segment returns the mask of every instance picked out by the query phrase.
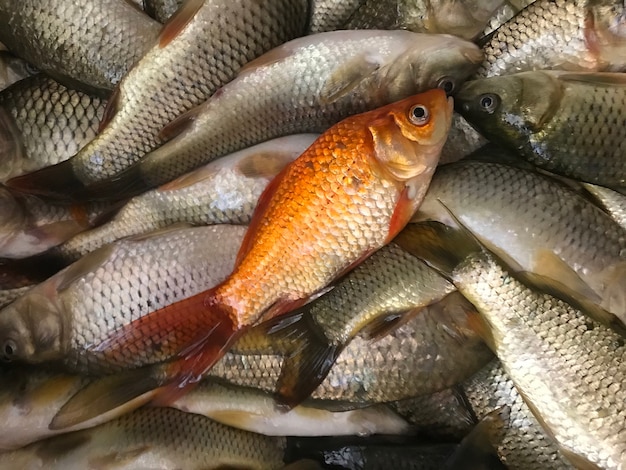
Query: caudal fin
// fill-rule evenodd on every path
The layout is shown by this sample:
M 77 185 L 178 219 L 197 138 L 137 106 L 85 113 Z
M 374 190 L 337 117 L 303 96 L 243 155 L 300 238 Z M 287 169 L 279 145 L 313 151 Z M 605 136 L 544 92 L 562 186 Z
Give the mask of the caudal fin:
M 6 182 L 6 186 L 17 192 L 42 196 L 52 200 L 63 202 L 78 201 L 77 194 L 81 193 L 85 187 L 82 181 L 77 178 L 72 167 L 71 160 L 64 161 L 33 172 L 12 178 Z
M 155 399 L 160 403 L 166 403 L 185 393 L 188 386 L 197 382 L 224 354 L 241 332 L 241 327 L 235 321 L 230 308 L 222 304 L 210 302 L 212 290 L 210 290 L 166 306 L 128 324 L 109 335 L 105 340 L 92 346 L 89 350 L 114 362 L 132 355 L 141 355 L 149 363 L 168 362 L 168 366 L 162 369 L 159 383 L 164 386 Z

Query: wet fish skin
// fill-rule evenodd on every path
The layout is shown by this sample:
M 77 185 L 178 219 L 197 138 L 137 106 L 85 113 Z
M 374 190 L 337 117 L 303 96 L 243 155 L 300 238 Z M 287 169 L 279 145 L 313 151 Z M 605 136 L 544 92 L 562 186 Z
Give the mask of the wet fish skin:
M 520 11 L 536 0 L 531 0 L 511 1 L 505 0 L 501 6 L 494 12 L 487 25 L 478 37 L 479 40 L 493 32 L 516 15 Z
M 624 15 L 624 4 L 619 0 L 537 0 L 499 28 L 483 49 L 485 53 L 485 60 L 477 72 L 476 77 L 487 77 L 504 75 L 531 70 L 550 69 L 561 69 L 573 71 L 620 71 L 626 67 L 624 32 L 620 20 Z
M 615 469 L 622 468 L 626 462 L 626 444 L 624 422 L 626 415 L 626 347 L 621 336 L 566 303 L 547 294 L 535 292 L 517 279 L 497 262 L 494 256 L 483 249 L 467 233 L 435 223 L 426 227 L 422 248 L 426 260 L 444 272 L 464 296 L 475 305 L 480 314 L 488 341 L 519 392 L 547 432 L 553 437 L 563 455 L 577 467 Z
M 349 342 L 358 334 L 367 330 L 372 337 L 380 337 L 411 315 L 418 314 L 426 306 L 439 301 L 455 290 L 452 285 L 427 266 L 392 242 L 383 248 L 341 279 L 330 292 L 286 316 L 268 329 L 271 340 L 289 342 L 295 351 L 284 359 L 280 381 L 277 386 L 277 392 L 281 401 L 292 406 L 302 401 L 322 382 L 331 369 L 334 361 Z
M 522 470 L 531 468 L 552 469 L 571 469 L 575 468 L 558 452 L 557 446 L 545 432 L 517 391 L 513 382 L 503 369 L 499 361 L 495 359 L 484 368 L 462 383 L 461 387 L 469 405 L 479 420 L 502 406 L 509 406 L 508 419 L 501 431 L 492 438 L 500 442 L 495 443 L 499 456 L 510 470 Z
M 593 200 L 609 214 L 620 226 L 626 230 L 626 196 L 620 193 L 607 188 L 587 183 L 583 183 L 584 189 L 589 193 Z
M 145 12 L 161 23 L 166 23 L 181 6 L 183 4 L 183 0 L 145 0 Z
M 171 180 L 181 174 L 222 155 L 274 137 L 300 132 L 322 132 L 345 117 L 373 109 L 441 85 L 455 87 L 474 70 L 483 55 L 475 45 L 452 36 L 424 35 L 402 31 L 337 31 L 299 38 L 271 51 L 254 62 L 209 100 L 180 119 L 175 127 L 182 129 L 181 133 L 108 182 L 88 188 L 88 197 L 97 198 L 120 194 L 134 194 Z
M 75 236 L 54 251 L 64 260 L 73 261 L 105 244 L 124 237 L 156 230 L 175 223 L 189 223 L 193 225 L 230 224 L 248 224 L 259 197 L 269 182 L 284 166 L 302 153 L 318 136 L 313 134 L 301 134 L 272 140 L 237 152 L 213 162 L 166 185 L 135 197 L 122 206 L 111 220 L 102 225 Z
M 110 90 L 145 53 L 157 37 L 161 25 L 124 0 L 109 0 L 96 2 L 89 0 L 80 0 L 69 2 L 58 0 L 42 3 L 36 0 L 3 0 L 0 4 L 0 40 L 14 53 L 32 63 L 38 68 L 64 81 L 66 85 L 83 84 L 88 91 Z M 100 28 L 93 28 L 93 24 L 100 24 Z
M 117 174 L 165 142 L 159 134 L 166 125 L 185 112 L 207 100 L 217 89 L 232 80 L 243 65 L 272 48 L 304 33 L 308 0 L 266 0 L 251 2 L 244 0 L 192 0 L 179 14 L 178 20 L 170 22 L 162 31 L 159 42 L 152 47 L 123 79 L 112 99 L 104 128 L 95 139 L 67 162 L 12 180 L 11 185 L 25 192 L 43 194 L 66 200 L 77 196 L 86 186 Z
M 2 116 L 0 124 L 3 128 L 0 132 L 0 158 L 3 163 L 0 172 L 0 180 L 3 181 L 68 159 L 96 136 L 99 123 L 103 116 L 106 101 L 94 95 L 68 88 L 41 73 L 23 79 L 0 93 L 0 112 Z
M 0 258 L 18 259 L 36 255 L 62 243 L 93 225 L 96 218 L 109 206 L 105 203 L 97 203 L 84 205 L 62 206 L 51 204 L 34 196 L 24 196 L 16 195 L 4 188 L 0 187 Z
M 537 71 L 467 82 L 458 94 L 457 108 L 461 114 L 487 138 L 519 152 L 525 158 L 537 166 L 564 176 L 617 189 L 626 187 L 626 164 L 622 158 L 625 150 L 626 128 L 626 79 L 623 74 L 589 73 L 573 73 Z M 584 119 L 593 108 L 593 119 Z
M 66 370 L 91 375 L 120 370 L 120 364 L 101 352 L 88 353 L 87 349 L 104 338 L 117 328 L 160 307 L 213 286 L 232 270 L 235 255 L 246 229 L 242 226 L 217 226 L 167 230 L 163 232 L 125 240 L 92 253 L 34 288 L 0 312 L 0 331 L 5 359 L 34 363 L 53 361 L 61 362 Z M 135 356 L 132 363 L 135 367 L 164 359 L 158 355 L 149 357 L 142 354 Z
M 314 400 L 318 400 L 366 405 L 394 401 L 431 393 L 443 389 L 463 380 L 487 363 L 493 355 L 467 323 L 465 307 L 456 308 L 451 305 L 443 306 L 433 305 L 375 342 L 360 336 L 355 337 L 339 355 L 329 374 L 310 396 Z M 260 325 L 246 335 L 208 372 L 209 376 L 237 385 L 256 388 L 270 392 L 274 391 L 284 362 L 283 357 L 288 352 L 275 341 L 266 341 L 264 325 Z
M 482 30 L 491 16 L 501 4 L 502 0 L 475 1 L 467 0 L 365 0 L 363 4 L 357 9 L 343 26 L 344 29 L 404 29 L 415 32 L 452 34 L 465 39 L 471 40 Z
M 312 0 L 308 31 L 309 34 L 331 31 L 342 29 L 342 27 L 350 17 L 366 0 Z
M 146 468 L 159 469 L 183 468 L 188 469 L 216 469 L 228 466 L 263 470 L 282 468 L 285 445 L 285 438 L 269 437 L 236 429 L 218 423 L 203 416 L 167 408 L 143 408 L 94 428 L 54 437 L 17 450 L 0 454 L 0 467 L 5 468 L 54 469 L 81 469 L 98 466 L 114 469 Z
M 336 278 L 386 244 L 404 227 L 423 199 L 450 125 L 453 103 L 442 89 L 434 89 L 371 111 L 349 117 L 324 132 L 302 155 L 289 165 L 275 178 L 262 195 L 240 249 L 234 271 L 216 287 L 161 309 L 126 326 L 92 347 L 122 363 L 135 360 L 127 354 L 140 342 L 146 350 L 157 349 L 177 358 L 164 372 L 163 384 L 168 385 L 158 393 L 163 397 L 184 394 L 185 385 L 200 378 L 226 351 L 241 333 L 261 319 L 279 316 L 303 305 Z
M 552 292 L 558 291 L 569 299 L 584 299 L 607 310 L 626 323 L 626 303 L 623 296 L 623 287 L 626 247 L 626 238 L 623 230 L 605 213 L 575 191 L 548 177 L 530 170 L 497 163 L 464 160 L 438 169 L 427 194 L 414 220 L 436 220 L 452 226 L 457 225 L 449 210 L 488 247 L 506 261 L 513 271 L 536 274 L 535 287 L 544 289 L 549 283 Z

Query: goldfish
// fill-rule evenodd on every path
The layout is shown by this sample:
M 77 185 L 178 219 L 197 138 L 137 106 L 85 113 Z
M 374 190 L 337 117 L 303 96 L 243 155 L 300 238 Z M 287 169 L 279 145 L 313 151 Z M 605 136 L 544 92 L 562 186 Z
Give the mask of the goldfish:
M 378 109 L 349 117 L 327 130 L 298 158 L 278 174 L 262 195 L 238 254 L 233 273 L 215 287 L 164 307 L 125 325 L 89 347 L 87 352 L 105 361 L 127 363 L 138 350 L 149 351 L 155 349 L 174 358 L 161 368 L 156 385 L 162 386 L 154 398 L 157 403 L 165 403 L 185 393 L 185 389 L 200 379 L 226 351 L 242 332 L 262 318 L 268 319 L 293 310 L 319 295 L 331 281 L 348 271 L 391 240 L 406 225 L 424 197 L 451 124 L 453 101 L 439 88 L 404 99 Z M 144 368 L 127 375 L 137 396 L 155 388 L 154 370 Z

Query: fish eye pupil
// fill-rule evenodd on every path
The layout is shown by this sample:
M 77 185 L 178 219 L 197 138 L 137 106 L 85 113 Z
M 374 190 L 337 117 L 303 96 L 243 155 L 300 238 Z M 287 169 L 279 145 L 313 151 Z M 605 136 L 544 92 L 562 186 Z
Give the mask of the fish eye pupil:
M 486 94 L 480 96 L 479 100 L 479 104 L 482 109 L 483 110 L 488 113 L 491 114 L 494 112 L 498 104 L 498 97 L 495 95 L 490 93 Z
M 10 359 L 15 355 L 16 351 L 16 347 L 15 343 L 11 340 L 9 340 L 5 342 L 4 347 L 4 353 L 5 359 Z
M 423 126 L 428 122 L 429 118 L 429 111 L 425 106 L 421 105 L 416 105 L 411 108 L 409 115 L 409 118 L 413 124 L 419 126 Z
M 437 87 L 442 89 L 448 94 L 452 93 L 454 91 L 455 87 L 454 81 L 450 78 L 449 77 L 445 77 L 440 80 Z

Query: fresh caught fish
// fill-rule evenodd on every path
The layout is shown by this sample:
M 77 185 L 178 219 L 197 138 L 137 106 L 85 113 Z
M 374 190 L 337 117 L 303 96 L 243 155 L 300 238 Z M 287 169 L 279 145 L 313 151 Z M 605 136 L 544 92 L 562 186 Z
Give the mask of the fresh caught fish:
M 508 407 L 509 412 L 505 423 L 490 439 L 495 446 L 500 457 L 510 470 L 524 470 L 532 468 L 568 470 L 575 468 L 558 452 L 557 447 L 543 429 L 521 397 L 512 381 L 503 370 L 499 361 L 494 360 L 461 385 L 467 404 L 478 419 L 482 419 L 496 410 L 504 406 Z
M 499 8 L 494 12 L 485 28 L 479 36 L 480 39 L 492 33 L 505 23 L 515 16 L 520 11 L 536 0 L 521 0 L 517 1 L 513 0 L 505 0 Z
M 534 164 L 549 171 L 580 180 L 626 191 L 626 162 L 623 157 L 626 146 L 626 74 L 604 73 L 575 73 L 536 71 L 467 82 L 457 95 L 457 110 L 488 139 L 512 149 Z M 590 119 L 582 118 L 592 115 Z
M 504 0 L 365 0 L 363 4 L 357 9 L 343 26 L 344 29 L 406 29 L 410 31 L 424 33 L 437 33 L 452 34 L 465 39 L 471 40 L 484 28 L 490 18 Z
M 0 454 L 0 468 L 45 469 L 77 469 L 96 468 L 119 469 L 167 469 L 178 468 L 203 470 L 226 468 L 240 468 L 264 470 L 283 468 L 285 438 L 270 437 L 231 428 L 199 415 L 166 408 L 143 408 L 91 429 L 78 431 L 38 442 L 24 448 Z
M 436 304 L 431 305 L 375 342 L 368 337 L 358 336 L 351 340 L 339 355 L 327 376 L 311 395 L 313 405 L 316 400 L 332 401 L 336 405 L 349 403 L 353 407 L 395 401 L 432 393 L 460 382 L 487 363 L 492 358 L 492 354 L 468 324 L 467 311 L 473 309 L 455 295 Z M 256 388 L 270 392 L 274 392 L 286 357 L 290 354 L 289 341 L 279 341 L 267 336 L 266 324 L 261 324 L 242 337 L 224 357 L 207 373 L 213 377 L 236 385 Z
M 611 216 L 620 226 L 626 230 L 626 196 L 620 193 L 604 187 L 587 183 L 583 183 L 583 187 L 593 200 Z
M 120 365 L 110 361 L 98 361 L 84 350 L 104 338 L 117 328 L 163 306 L 207 289 L 226 277 L 232 269 L 236 253 L 246 230 L 244 226 L 213 226 L 182 229 L 170 229 L 105 246 L 51 277 L 5 308 L 0 314 L 3 358 L 34 363 L 60 360 L 66 369 L 85 374 L 119 370 Z M 140 366 L 147 358 L 143 355 L 135 355 L 135 363 Z
M 626 26 L 623 19 L 626 12 L 626 7 L 621 0 L 536 0 L 499 28 L 484 46 L 485 59 L 477 73 L 477 77 L 489 77 L 542 69 L 561 69 L 573 71 L 620 71 L 626 69 Z
M 213 162 L 166 185 L 133 198 L 116 211 L 112 219 L 102 225 L 77 235 L 54 250 L 62 259 L 71 262 L 107 243 L 129 236 L 148 232 L 181 222 L 197 225 L 206 225 L 226 223 L 239 224 L 248 224 L 260 195 L 271 179 L 287 164 L 299 156 L 318 136 L 313 134 L 301 134 L 272 140 L 237 152 Z
M 157 383 L 167 386 L 159 391 L 160 397 L 179 396 L 187 386 L 200 379 L 226 351 L 240 334 L 263 317 L 267 319 L 296 309 L 318 294 L 333 280 L 386 244 L 404 227 L 419 205 L 427 189 L 450 125 L 452 102 L 441 89 L 434 89 L 372 111 L 347 118 L 323 133 L 306 151 L 275 178 L 262 195 L 238 254 L 235 269 L 227 279 L 213 288 L 161 308 L 104 336 L 91 337 L 79 358 L 92 358 L 111 367 L 126 368 L 139 366 L 145 357 L 177 358 L 160 371 Z M 154 370 L 143 370 L 143 379 L 131 378 L 139 394 L 155 387 Z M 138 359 L 135 351 L 138 346 L 143 352 Z
M 343 349 L 356 335 L 365 331 L 372 337 L 381 337 L 412 315 L 419 315 L 423 308 L 442 299 L 455 290 L 451 284 L 419 260 L 392 243 L 382 248 L 345 276 L 326 294 L 292 313 L 286 315 L 268 329 L 272 341 L 287 341 L 294 352 L 285 356 L 277 391 L 281 401 L 292 406 L 302 401 L 323 381 Z
M 78 0 L 69 2 L 62 0 L 49 0 L 44 3 L 37 0 L 1 0 L 0 5 L 0 39 L 11 51 L 69 86 L 83 85 L 87 91 L 106 91 L 111 89 L 145 53 L 156 39 L 161 25 L 124 0 Z
M 68 159 L 96 136 L 99 123 L 104 113 L 105 101 L 93 95 L 67 88 L 54 80 L 42 74 L 37 74 L 20 81 L 0 93 L 0 170 L 0 182 Z
M 185 412 L 202 415 L 227 425 L 267 435 L 299 435 L 303 436 L 334 435 L 403 434 L 409 432 L 409 427 L 405 421 L 383 404 L 343 411 L 326 410 L 321 404 L 312 406 L 299 406 L 287 412 L 278 409 L 271 395 L 257 390 L 240 388 L 204 381 L 191 392 L 170 405 Z M 59 434 L 92 427 L 120 416 L 127 410 L 117 410 L 112 414 L 99 416 L 94 420 L 69 429 L 51 430 L 49 424 L 61 407 L 75 394 L 93 380 L 82 376 L 61 374 L 44 369 L 20 367 L 0 371 L 3 383 L 0 393 L 0 417 L 5 424 L 5 432 L 0 435 L 0 449 L 5 450 L 21 448 L 33 442 Z
M 623 287 L 626 277 L 626 236 L 624 231 L 604 212 L 574 190 L 548 177 L 533 171 L 501 164 L 464 160 L 438 169 L 427 194 L 414 220 L 435 220 L 451 225 L 456 225 L 455 217 L 465 225 L 491 250 L 507 263 L 511 270 L 537 287 L 584 306 L 586 310 L 623 333 L 626 320 L 626 300 Z M 410 252 L 410 247 L 396 240 L 402 246 Z
M 164 126 L 185 112 L 207 100 L 218 88 L 232 80 L 243 65 L 272 48 L 304 33 L 308 0 L 190 0 L 162 30 L 158 43 L 153 46 L 123 79 L 109 101 L 99 135 L 71 159 L 65 162 L 13 180 L 10 184 L 25 192 L 50 194 L 65 200 L 85 186 L 115 175 L 163 143 L 166 139 L 160 133 Z
M 445 164 L 457 161 L 473 153 L 489 142 L 479 133 L 459 114 L 456 111 L 453 115 L 452 123 L 448 138 L 443 148 L 440 160 L 440 164 Z
M 7 51 L 0 51 L 0 91 L 3 90 L 16 82 L 32 75 L 36 74 L 38 70 L 27 62 L 15 56 Z
M 336 31 L 297 39 L 272 51 L 248 65 L 234 81 L 225 86 L 208 101 L 172 123 L 170 127 L 177 136 L 110 181 L 88 189 L 90 197 L 108 197 L 137 193 L 166 182 L 181 174 L 222 155 L 271 138 L 296 132 L 321 132 L 347 116 L 373 109 L 416 93 L 439 86 L 451 91 L 474 70 L 482 56 L 480 50 L 473 44 L 451 36 L 425 35 L 403 31 Z
M 52 247 L 64 242 L 73 236 L 91 227 L 99 215 L 107 206 L 101 203 L 87 205 L 57 206 L 48 203 L 34 196 L 17 196 L 4 188 L 0 187 L 0 258 L 24 258 L 41 253 Z
M 451 228 L 436 222 L 425 225 L 422 242 L 414 251 L 420 251 L 424 259 L 447 275 L 463 295 L 475 305 L 480 314 L 474 323 L 476 329 L 483 329 L 483 334 L 534 415 L 556 442 L 560 452 L 577 468 L 621 469 L 626 465 L 626 440 L 624 436 L 626 413 L 626 348 L 623 337 L 566 303 L 550 295 L 533 291 L 500 265 L 494 256 L 476 243 L 475 239 L 462 228 Z
M 309 34 L 338 30 L 343 29 L 343 25 L 347 22 L 350 17 L 366 0 L 311 0 L 311 10 L 308 30 Z

